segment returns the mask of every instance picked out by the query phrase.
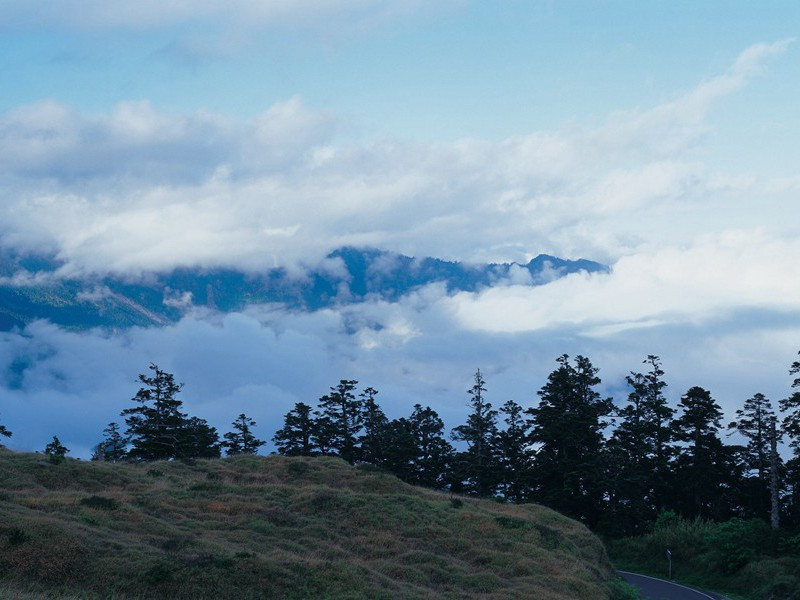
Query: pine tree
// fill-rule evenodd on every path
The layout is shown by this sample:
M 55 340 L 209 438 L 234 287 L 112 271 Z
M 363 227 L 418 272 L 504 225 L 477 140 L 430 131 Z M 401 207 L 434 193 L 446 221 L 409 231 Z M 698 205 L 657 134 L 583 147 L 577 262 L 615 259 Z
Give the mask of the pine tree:
M 682 483 L 681 488 L 675 499 L 676 504 L 686 516 L 711 518 L 720 517 L 722 488 L 727 482 L 728 458 L 718 435 L 723 414 L 720 407 L 711 396 L 710 392 L 700 387 L 695 386 L 689 389 L 682 397 L 678 405 L 683 412 L 673 423 L 675 439 L 688 445 L 678 455 L 676 467 L 678 480 Z
M 377 403 L 376 398 L 378 391 L 371 387 L 367 387 L 360 395 L 361 401 L 361 418 L 363 425 L 363 433 L 359 439 L 360 453 L 360 460 L 376 465 L 382 464 L 385 454 L 384 450 L 386 443 L 385 437 L 389 421 Z
M 412 424 L 405 418 L 399 418 L 389 422 L 384 430 L 384 445 L 382 465 L 385 469 L 404 481 L 411 483 L 416 483 L 417 472 L 415 461 L 418 454 L 418 449 Z
M 467 450 L 458 454 L 457 459 L 459 475 L 464 481 L 467 490 L 479 496 L 489 496 L 493 494 L 497 484 L 496 464 L 493 442 L 497 433 L 496 417 L 497 413 L 485 399 L 485 380 L 478 368 L 474 377 L 474 385 L 468 391 L 470 398 L 469 404 L 472 410 L 467 419 L 467 423 L 454 428 L 451 435 L 453 440 L 466 442 Z
M 534 493 L 536 500 L 554 509 L 585 522 L 591 527 L 596 525 L 600 517 L 604 492 L 603 469 L 603 431 L 607 423 L 603 420 L 614 409 L 611 400 L 605 399 L 594 389 L 601 381 L 589 359 L 578 355 L 573 366 L 569 361 L 569 356 L 565 354 L 557 359 L 558 367 L 548 377 L 548 381 L 538 393 L 540 400 L 538 407 L 527 409 L 532 421 L 531 440 L 536 448 Z
M 44 453 L 48 458 L 51 463 L 56 464 L 63 462 L 69 449 L 62 445 L 57 436 L 53 436 L 53 440 L 45 447 Z
M 772 434 L 772 421 L 776 418 L 770 402 L 761 392 L 744 401 L 743 408 L 736 410 L 737 420 L 728 424 L 728 429 L 736 431 L 748 440 L 746 451 L 746 462 L 747 470 L 756 473 L 755 477 L 747 476 L 744 481 L 740 484 L 743 489 L 743 502 L 751 515 L 760 518 L 767 518 L 771 510 L 770 485 L 770 470 L 771 456 L 770 441 Z
M 10 437 L 13 435 L 11 431 L 7 429 L 4 425 L 0 424 L 0 436 L 5 437 Z M 4 447 L 1 443 L 0 447 Z
M 93 460 L 109 462 L 119 462 L 124 461 L 127 457 L 127 446 L 130 440 L 121 434 L 119 423 L 112 422 L 103 430 L 104 436 L 103 440 L 96 446 L 92 459 Z
M 529 492 L 533 455 L 529 442 L 530 424 L 524 417 L 524 412 L 521 406 L 512 400 L 508 400 L 500 409 L 500 414 L 504 415 L 505 428 L 497 433 L 493 442 L 495 448 L 494 452 L 499 468 L 499 481 L 501 490 L 504 496 L 515 503 L 525 502 Z
M 126 416 L 127 434 L 130 438 L 132 447 L 129 452 L 129 457 L 134 460 L 155 460 L 177 458 L 181 452 L 181 431 L 187 415 L 179 411 L 183 403 L 175 397 L 180 392 L 182 385 L 175 383 L 173 375 L 160 369 L 157 365 L 152 364 L 148 367 L 154 375 L 139 374 L 139 381 L 143 384 L 132 400 L 140 405 L 122 411 L 121 415 Z
M 454 450 L 444 437 L 444 423 L 436 412 L 430 407 L 423 407 L 419 404 L 415 404 L 414 409 L 408 420 L 409 428 L 413 438 L 414 455 L 411 461 L 413 465 L 414 477 L 412 483 L 433 488 L 440 488 L 444 486 L 450 460 Z
M 220 458 L 221 452 L 218 433 L 215 427 L 210 426 L 204 418 L 192 417 L 183 420 L 178 431 L 178 449 L 175 457 L 188 462 L 198 458 Z
M 315 454 L 315 445 L 313 439 L 315 435 L 315 423 L 312 414 L 312 407 L 299 401 L 284 417 L 284 426 L 274 434 L 273 441 L 279 454 L 290 456 L 310 456 Z
M 330 446 L 340 457 L 352 464 L 358 458 L 357 451 L 358 435 L 362 429 L 363 421 L 361 406 L 361 400 L 357 399 L 354 393 L 358 382 L 354 380 L 346 380 L 342 379 L 337 386 L 330 388 L 330 393 L 319 399 L 320 414 L 324 418 L 329 419 L 331 430 Z M 322 425 L 327 427 L 327 423 L 323 421 Z
M 230 432 L 223 434 L 226 441 L 222 444 L 226 451 L 227 455 L 231 456 L 243 454 L 252 455 L 257 453 L 258 448 L 266 444 L 266 442 L 258 439 L 253 434 L 251 430 L 256 424 L 254 420 L 241 413 L 232 424 L 236 432 Z
M 647 373 L 630 373 L 625 379 L 631 389 L 626 406 L 616 410 L 616 414 L 621 420 L 608 443 L 606 459 L 609 494 L 609 511 L 603 529 L 619 534 L 635 534 L 646 530 L 666 504 L 669 486 L 669 459 L 672 455 L 670 420 L 674 412 L 667 404 L 662 390 L 666 385 L 658 356 L 649 355 L 643 363 L 651 366 Z
M 792 393 L 788 398 L 782 399 L 778 402 L 782 413 L 786 413 L 783 420 L 783 427 L 784 431 L 790 440 L 790 446 L 794 451 L 795 457 L 800 458 L 800 361 L 794 361 L 790 368 L 789 373 L 796 376 L 791 385 Z

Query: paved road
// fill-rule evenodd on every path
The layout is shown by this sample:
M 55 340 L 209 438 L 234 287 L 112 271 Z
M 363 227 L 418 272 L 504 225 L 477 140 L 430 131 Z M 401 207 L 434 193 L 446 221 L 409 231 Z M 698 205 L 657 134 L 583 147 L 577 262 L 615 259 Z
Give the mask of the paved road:
M 627 572 L 623 571 L 619 571 L 620 575 L 629 583 L 638 589 L 643 600 L 724 600 L 724 597 L 713 593 L 694 589 L 683 585 L 647 576 Z

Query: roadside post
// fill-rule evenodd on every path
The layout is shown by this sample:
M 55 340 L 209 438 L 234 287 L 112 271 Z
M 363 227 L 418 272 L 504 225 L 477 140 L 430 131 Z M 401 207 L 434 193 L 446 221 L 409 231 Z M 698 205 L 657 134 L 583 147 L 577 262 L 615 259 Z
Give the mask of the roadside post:
M 666 551 L 666 555 L 668 559 L 669 568 L 668 569 L 668 579 L 672 580 L 671 579 L 672 565 L 672 560 L 671 562 L 672 554 L 671 552 L 668 548 Z

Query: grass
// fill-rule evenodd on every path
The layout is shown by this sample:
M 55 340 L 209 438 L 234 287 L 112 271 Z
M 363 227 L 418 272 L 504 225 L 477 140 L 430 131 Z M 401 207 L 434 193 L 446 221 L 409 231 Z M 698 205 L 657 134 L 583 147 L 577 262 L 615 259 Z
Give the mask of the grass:
M 601 542 L 580 524 L 538 505 L 505 505 L 416 488 L 370 468 L 353 467 L 335 458 L 241 457 L 185 464 L 168 462 L 118 465 L 71 460 L 52 466 L 39 455 L 0 452 L 0 597 L 72 599 L 207 598 L 367 599 L 394 598 L 513 598 L 562 599 L 627 598 L 628 589 L 618 583 Z
M 792 536 L 785 532 L 774 532 L 764 521 L 734 519 L 720 524 L 699 519 L 693 520 L 682 519 L 668 512 L 668 519 L 659 519 L 652 533 L 608 542 L 609 552 L 616 566 L 622 569 L 667 578 L 667 565 L 666 550 L 671 549 L 673 579 L 703 588 L 719 591 L 734 600 L 800 600 L 800 536 Z

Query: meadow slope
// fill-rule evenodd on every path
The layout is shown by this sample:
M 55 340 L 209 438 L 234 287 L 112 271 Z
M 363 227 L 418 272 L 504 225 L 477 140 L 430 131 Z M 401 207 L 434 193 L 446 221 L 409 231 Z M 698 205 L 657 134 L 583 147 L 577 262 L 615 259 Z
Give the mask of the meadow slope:
M 539 505 L 510 505 L 449 495 L 407 485 L 394 477 L 365 466 L 351 466 L 336 458 L 242 457 L 183 463 L 113 464 L 70 460 L 53 466 L 40 455 L 0 451 L 0 595 L 4 598 L 174 598 L 179 599 L 246 598 L 479 598 L 596 599 L 614 597 L 617 584 L 602 543 L 582 525 Z

